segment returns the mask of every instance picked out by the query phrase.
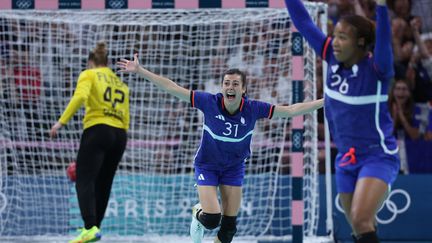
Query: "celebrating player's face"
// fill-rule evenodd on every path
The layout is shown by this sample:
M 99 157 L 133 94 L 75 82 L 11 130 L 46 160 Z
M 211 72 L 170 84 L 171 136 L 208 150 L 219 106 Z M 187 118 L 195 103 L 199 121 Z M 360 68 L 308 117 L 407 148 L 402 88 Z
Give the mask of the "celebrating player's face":
M 334 32 L 333 40 L 332 44 L 335 57 L 337 61 L 346 63 L 350 63 L 355 57 L 355 52 L 357 49 L 357 39 L 355 33 L 354 27 L 344 22 L 339 22 L 336 26 Z
M 243 84 L 241 80 L 241 76 L 237 74 L 227 74 L 226 76 L 225 74 L 222 84 L 222 93 L 224 97 L 228 104 L 235 104 L 240 103 L 243 93 L 245 93 L 245 87 L 243 87 Z

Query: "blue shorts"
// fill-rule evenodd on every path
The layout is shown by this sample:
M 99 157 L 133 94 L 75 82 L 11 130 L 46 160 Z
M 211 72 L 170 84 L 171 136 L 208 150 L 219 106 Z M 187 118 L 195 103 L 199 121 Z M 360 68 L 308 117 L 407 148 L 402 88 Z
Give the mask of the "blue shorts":
M 217 186 L 221 185 L 238 186 L 242 186 L 245 174 L 245 165 L 232 168 L 220 169 L 216 169 L 200 168 L 197 166 L 195 166 L 195 173 L 194 175 L 197 185 L 202 186 Z
M 356 183 L 360 178 L 371 177 L 380 179 L 390 186 L 395 180 L 399 172 L 400 162 L 398 155 L 378 154 L 370 154 L 356 155 L 356 163 L 346 163 L 347 158 L 343 158 L 344 154 L 338 153 L 335 164 L 336 170 L 336 185 L 338 193 L 353 193 L 355 189 Z

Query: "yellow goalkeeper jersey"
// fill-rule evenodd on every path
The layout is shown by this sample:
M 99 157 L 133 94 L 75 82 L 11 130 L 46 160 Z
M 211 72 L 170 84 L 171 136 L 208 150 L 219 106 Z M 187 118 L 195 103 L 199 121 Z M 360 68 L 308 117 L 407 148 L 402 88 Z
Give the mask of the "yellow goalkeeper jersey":
M 129 88 L 109 67 L 102 67 L 100 68 L 87 69 L 80 74 L 74 94 L 68 105 L 58 121 L 62 124 L 66 124 L 70 119 L 83 104 L 85 104 L 85 114 L 83 122 L 84 128 L 85 129 L 98 124 L 104 124 L 127 130 L 129 127 Z

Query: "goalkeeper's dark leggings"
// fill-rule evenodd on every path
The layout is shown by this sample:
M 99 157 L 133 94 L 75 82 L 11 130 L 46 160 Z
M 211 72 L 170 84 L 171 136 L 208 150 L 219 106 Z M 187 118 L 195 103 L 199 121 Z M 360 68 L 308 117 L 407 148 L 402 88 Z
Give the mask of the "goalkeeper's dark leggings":
M 76 163 L 76 188 L 81 215 L 84 221 L 86 229 L 96 226 L 100 227 L 102 221 L 108 204 L 112 184 L 116 170 L 121 159 L 126 146 L 127 139 L 127 135 L 125 130 L 102 124 L 99 124 L 85 129 L 82 135 Z

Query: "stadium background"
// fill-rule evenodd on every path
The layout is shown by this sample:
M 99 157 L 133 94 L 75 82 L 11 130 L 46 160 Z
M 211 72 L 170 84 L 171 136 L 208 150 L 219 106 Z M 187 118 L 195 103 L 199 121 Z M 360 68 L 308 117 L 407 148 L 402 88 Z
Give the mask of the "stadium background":
M 0 3 L 0 8 L 7 9 L 94 9 L 122 9 L 161 8 L 237 8 L 250 7 L 277 8 L 284 7 L 284 0 L 174 0 L 96 0 L 2 0 Z
M 404 190 L 407 194 L 398 194 L 393 197 L 390 204 L 384 206 L 379 218 L 390 221 L 380 226 L 380 235 L 386 240 L 390 240 L 400 242 L 432 242 L 432 231 L 430 230 L 432 225 L 432 175 L 402 175 L 397 179 L 394 189 Z M 176 8 L 242 8 L 246 7 L 259 8 L 284 8 L 284 0 L 278 0 L 175 0 L 63 0 L 0 0 L 0 9 L 43 9 L 47 10 L 62 9 L 83 9 L 87 10 L 110 9 Z M 143 208 L 134 211 L 132 205 L 141 204 L 139 199 L 121 199 L 122 201 L 114 202 L 118 207 L 114 210 L 108 211 L 107 220 L 121 214 L 131 217 L 139 217 L 139 213 L 150 213 Z M 343 238 L 350 233 L 343 216 L 334 206 L 334 222 L 335 232 L 338 238 Z M 320 216 L 319 234 L 325 235 L 325 207 L 320 206 Z M 71 210 L 71 213 L 78 213 L 77 208 L 70 208 L 69 205 L 74 203 L 75 198 L 72 184 L 71 187 L 71 201 L 67 202 L 60 202 L 65 204 L 65 210 Z M 165 202 L 159 202 L 155 199 L 150 202 L 159 205 L 153 213 L 162 217 L 164 212 Z M 324 195 L 324 179 L 320 178 L 321 186 L 320 193 Z M 325 205 L 325 197 L 320 197 L 321 205 Z M 65 178 L 61 178 L 62 183 L 70 183 Z M 60 224 L 65 222 L 57 222 L 53 218 L 53 224 Z M 53 203 L 48 200 L 41 204 L 48 204 Z M 190 202 L 184 201 L 185 205 L 189 206 Z M 39 184 L 35 180 L 34 184 Z M 116 187 L 112 188 L 115 192 Z M 283 193 L 282 190 L 277 193 Z M 48 206 L 45 210 L 49 210 Z

